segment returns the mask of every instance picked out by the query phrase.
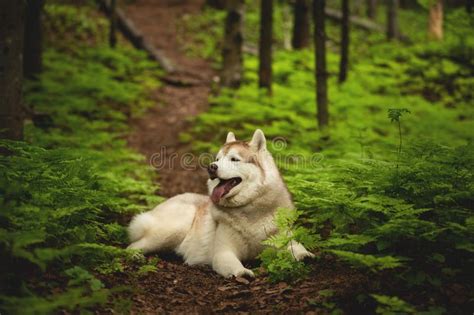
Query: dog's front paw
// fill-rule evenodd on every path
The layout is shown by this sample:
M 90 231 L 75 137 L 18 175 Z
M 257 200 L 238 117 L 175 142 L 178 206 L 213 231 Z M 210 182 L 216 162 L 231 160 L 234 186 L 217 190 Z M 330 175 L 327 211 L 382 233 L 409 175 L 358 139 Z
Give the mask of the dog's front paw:
M 308 251 L 302 251 L 294 253 L 294 258 L 298 261 L 302 261 L 306 259 L 307 258 L 314 258 L 315 256 L 314 254 Z
M 244 269 L 241 269 L 236 272 L 234 272 L 233 276 L 238 277 L 255 278 L 255 275 L 252 270 L 246 268 L 242 268 Z

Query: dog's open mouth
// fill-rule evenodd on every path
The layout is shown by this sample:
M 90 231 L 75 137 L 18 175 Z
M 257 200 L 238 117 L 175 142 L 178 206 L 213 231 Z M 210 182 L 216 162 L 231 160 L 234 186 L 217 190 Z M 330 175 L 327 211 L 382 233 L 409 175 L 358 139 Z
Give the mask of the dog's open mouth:
M 220 199 L 230 192 L 232 188 L 233 188 L 239 184 L 242 180 L 241 178 L 237 177 L 232 177 L 234 178 L 226 179 L 220 179 L 219 177 L 219 183 L 213 190 L 211 195 L 211 199 L 216 205 L 220 200 Z

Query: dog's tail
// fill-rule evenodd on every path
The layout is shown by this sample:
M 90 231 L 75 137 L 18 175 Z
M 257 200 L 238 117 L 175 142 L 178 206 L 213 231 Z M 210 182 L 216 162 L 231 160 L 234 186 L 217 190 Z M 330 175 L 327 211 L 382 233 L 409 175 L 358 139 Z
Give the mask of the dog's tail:
M 131 242 L 135 242 L 139 240 L 144 237 L 147 232 L 151 230 L 155 224 L 155 220 L 156 220 L 153 216 L 148 213 L 143 213 L 134 217 L 131 222 L 128 228 L 128 232 L 129 236 Z

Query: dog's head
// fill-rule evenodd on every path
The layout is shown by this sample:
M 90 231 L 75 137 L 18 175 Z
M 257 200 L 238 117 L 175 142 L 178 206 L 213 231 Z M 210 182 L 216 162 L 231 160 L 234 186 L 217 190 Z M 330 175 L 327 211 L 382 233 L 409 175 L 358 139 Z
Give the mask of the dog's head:
M 209 165 L 208 170 L 209 175 L 208 186 L 210 196 L 213 203 L 225 207 L 238 207 L 247 204 L 259 196 L 264 186 L 265 174 L 265 170 L 262 166 L 266 159 L 271 157 L 266 149 L 266 140 L 262 131 L 258 128 L 254 134 L 251 141 L 237 141 L 233 133 L 229 132 L 227 136 L 226 142 L 221 148 L 216 156 L 216 160 Z

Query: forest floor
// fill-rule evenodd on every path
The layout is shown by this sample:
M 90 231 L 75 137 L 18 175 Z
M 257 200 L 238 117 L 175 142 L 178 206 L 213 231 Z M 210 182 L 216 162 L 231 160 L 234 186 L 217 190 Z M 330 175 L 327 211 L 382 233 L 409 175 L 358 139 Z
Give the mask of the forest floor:
M 329 256 L 311 262 L 311 272 L 307 278 L 290 284 L 284 282 L 272 283 L 263 273 L 251 280 L 241 278 L 233 279 L 225 279 L 213 272 L 209 266 L 187 266 L 176 256 L 159 256 L 163 258 L 158 262 L 158 271 L 139 278 L 128 277 L 126 273 L 102 280 L 110 285 L 129 285 L 134 288 L 132 313 L 143 313 L 148 314 L 165 312 L 208 313 L 236 311 L 241 312 L 296 312 L 329 313 L 334 307 L 330 297 L 334 293 L 345 301 L 346 310 L 355 298 L 352 293 L 370 285 L 369 278 L 358 271 L 335 261 Z M 188 118 L 207 111 L 212 81 L 215 74 L 208 61 L 187 56 L 177 40 L 177 24 L 183 15 L 199 12 L 204 1 L 169 1 L 137 0 L 126 6 L 126 13 L 139 29 L 171 62 L 179 67 L 176 73 L 165 75 L 162 86 L 153 94 L 157 104 L 140 118 L 131 121 L 133 131 L 128 140 L 130 146 L 145 154 L 151 164 L 161 163 L 158 172 L 160 188 L 159 193 L 166 197 L 185 192 L 206 193 L 206 173 L 202 168 L 196 167 L 196 160 L 191 163 L 193 171 L 178 162 L 191 152 L 191 147 L 180 142 L 179 134 L 191 127 Z M 322 290 L 329 294 L 321 294 Z

